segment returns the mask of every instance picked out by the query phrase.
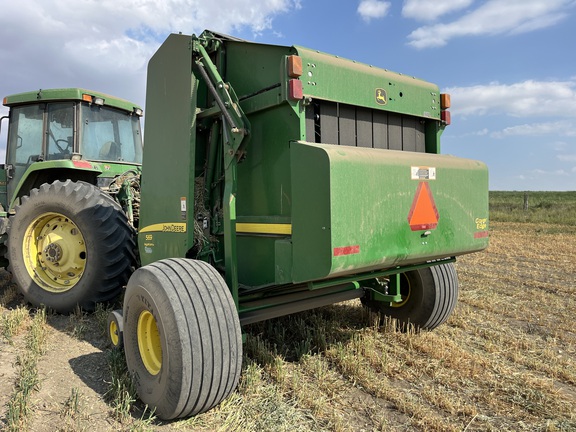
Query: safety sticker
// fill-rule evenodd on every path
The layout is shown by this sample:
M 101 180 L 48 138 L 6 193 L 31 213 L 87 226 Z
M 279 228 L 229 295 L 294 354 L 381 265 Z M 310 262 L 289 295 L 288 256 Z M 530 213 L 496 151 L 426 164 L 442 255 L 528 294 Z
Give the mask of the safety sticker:
M 412 166 L 411 169 L 411 180 L 436 180 L 436 168 L 432 167 Z
M 340 247 L 335 247 L 333 250 L 333 255 L 336 256 L 342 256 L 346 255 L 359 254 L 360 252 L 360 246 L 358 245 L 354 245 L 350 246 Z
M 435 229 L 438 224 L 440 216 L 437 208 L 434 199 L 429 183 L 422 181 L 418 185 L 414 199 L 407 218 L 410 227 L 412 231 L 418 231 Z

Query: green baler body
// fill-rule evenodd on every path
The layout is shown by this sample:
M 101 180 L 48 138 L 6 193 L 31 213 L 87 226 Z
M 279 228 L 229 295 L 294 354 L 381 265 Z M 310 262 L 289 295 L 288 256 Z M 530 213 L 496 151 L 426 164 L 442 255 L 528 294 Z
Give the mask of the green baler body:
M 313 280 L 346 273 L 405 265 L 470 252 L 485 245 L 485 239 L 474 239 L 478 230 L 475 220 L 486 215 L 486 200 L 480 198 L 479 186 L 484 187 L 487 181 L 485 167 L 477 162 L 446 156 L 388 150 L 369 149 L 318 144 L 297 143 L 292 145 L 293 211 L 293 267 L 292 276 L 295 281 Z M 438 221 L 435 228 L 411 227 L 409 216 L 422 180 L 411 179 L 412 166 L 428 166 L 436 169 L 436 180 L 426 180 L 435 203 L 437 215 L 433 213 L 430 222 Z
M 243 157 L 234 173 L 235 187 L 232 219 L 237 251 L 231 256 L 224 252 L 223 231 L 229 229 L 218 216 L 219 208 L 210 208 L 209 227 L 213 252 L 208 258 L 217 265 L 234 258 L 240 287 L 250 290 L 312 282 L 389 269 L 397 269 L 481 250 L 488 245 L 488 175 L 486 166 L 480 162 L 437 154 L 442 130 L 439 87 L 417 79 L 304 48 L 265 45 L 218 37 L 221 46 L 210 55 L 223 79 L 233 88 L 251 128 Z M 198 196 L 219 194 L 218 182 L 228 167 L 216 168 L 209 185 L 201 186 L 205 180 L 211 145 L 216 141 L 210 135 L 213 116 L 208 115 L 214 104 L 204 81 L 193 71 L 193 37 L 172 34 L 149 63 L 139 245 L 143 265 L 167 257 L 194 256 L 194 221 L 198 219 Z M 301 57 L 303 68 L 301 77 L 288 76 L 288 57 L 294 55 Z

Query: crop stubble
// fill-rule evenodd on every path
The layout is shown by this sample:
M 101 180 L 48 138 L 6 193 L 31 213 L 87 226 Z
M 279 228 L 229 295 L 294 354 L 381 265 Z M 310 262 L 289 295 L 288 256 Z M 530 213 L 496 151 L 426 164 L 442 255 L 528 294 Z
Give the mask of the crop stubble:
M 576 232 L 574 227 L 550 226 L 522 223 L 492 223 L 491 245 L 487 251 L 460 258 L 457 263 L 461 291 L 458 308 L 446 324 L 431 332 L 397 332 L 391 322 L 379 329 L 376 317 L 365 310 L 355 301 L 250 326 L 248 330 L 242 379 L 238 391 L 216 409 L 192 419 L 169 423 L 139 423 L 138 414 L 131 420 L 117 421 L 104 397 L 106 376 L 105 369 L 99 368 L 96 374 L 70 367 L 81 363 L 73 359 L 98 358 L 105 362 L 105 342 L 99 331 L 78 332 L 78 326 L 62 326 L 62 318 L 48 316 L 50 336 L 46 354 L 40 359 L 39 370 L 48 372 L 33 397 L 30 425 L 42 425 L 44 416 L 51 416 L 51 425 L 59 415 L 66 430 L 224 430 L 468 430 L 576 430 L 576 335 L 573 324 L 576 308 Z M 11 361 L 22 346 L 18 341 L 22 334 L 12 337 L 0 336 L 0 376 L 2 390 L 13 390 L 14 367 Z M 19 306 L 12 300 L 0 304 L 0 314 L 9 316 Z M 81 324 L 89 329 L 97 328 L 96 317 L 84 316 Z M 69 419 L 71 401 L 85 402 L 76 405 L 74 422 Z M 86 375 L 100 379 L 103 384 L 87 383 Z M 5 421 L 7 409 L 5 405 L 0 412 L 0 422 Z M 0 295 L 11 289 L 9 282 L 4 282 Z M 46 387 L 56 383 L 65 387 L 56 391 Z M 54 345 L 64 339 L 70 350 Z M 50 411 L 45 399 L 50 394 Z

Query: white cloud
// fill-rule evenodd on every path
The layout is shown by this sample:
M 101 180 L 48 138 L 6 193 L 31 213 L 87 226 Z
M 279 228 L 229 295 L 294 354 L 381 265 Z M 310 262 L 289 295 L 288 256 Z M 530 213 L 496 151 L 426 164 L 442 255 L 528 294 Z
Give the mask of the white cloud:
M 403 17 L 412 18 L 417 20 L 428 21 L 432 21 L 443 15 L 466 8 L 472 4 L 474 0 L 437 0 L 433 1 L 427 0 L 405 0 L 402 12 Z
M 574 176 L 572 173 L 576 172 L 574 169 L 570 170 L 538 169 L 533 169 L 505 178 L 495 181 L 502 184 L 490 189 L 493 190 L 508 190 L 531 191 L 572 191 L 576 185 L 574 182 Z
M 564 162 L 576 162 L 576 154 L 566 154 L 562 155 L 557 155 L 557 159 Z
M 554 116 L 576 118 L 576 80 L 562 81 L 540 81 L 528 80 L 522 82 L 510 84 L 501 84 L 496 82 L 485 85 L 478 85 L 466 87 L 454 87 L 445 89 L 446 92 L 451 94 L 452 105 L 451 112 L 455 115 L 499 115 L 504 114 L 516 117 L 550 117 Z
M 373 0 L 361 0 L 359 5 L 357 11 L 364 20 L 368 22 L 372 19 L 382 18 L 382 17 L 386 16 L 391 5 L 391 3 L 387 1 Z
M 535 169 L 531 171 L 533 172 L 532 173 L 538 176 L 543 176 L 541 175 L 550 176 L 568 176 L 569 174 L 566 170 L 562 169 L 554 170 L 549 170 L 551 171 L 539 169 Z
M 505 128 L 500 131 L 492 133 L 491 136 L 495 138 L 501 138 L 515 136 L 532 136 L 545 135 L 576 136 L 576 123 L 569 121 L 557 121 L 553 122 L 549 122 L 526 124 L 518 125 Z
M 514 34 L 531 31 L 554 25 L 567 16 L 566 10 L 574 5 L 573 0 L 549 0 L 545 1 L 537 0 L 488 0 L 476 9 L 466 14 L 455 21 L 448 23 L 442 23 L 418 28 L 408 36 L 410 40 L 409 44 L 416 48 L 440 47 L 447 44 L 449 40 L 457 37 L 504 34 Z
M 565 141 L 556 141 L 551 144 L 553 149 L 558 152 L 560 152 L 565 151 L 568 146 L 568 143 Z
M 478 136 L 483 136 L 487 135 L 489 131 L 488 130 L 487 128 L 484 128 L 480 130 L 472 133 L 473 135 Z
M 20 0 L 16 2 L 3 2 L 0 17 L 0 64 L 4 66 L 2 71 L 3 95 L 38 88 L 84 86 L 143 103 L 146 62 L 170 32 L 181 32 L 185 34 L 199 33 L 206 28 L 219 32 L 235 34 L 242 30 L 247 30 L 255 34 L 271 28 L 274 16 L 300 8 L 300 0 L 270 0 L 257 5 L 251 0 L 215 0 L 208 2 L 197 0 L 98 0 Z

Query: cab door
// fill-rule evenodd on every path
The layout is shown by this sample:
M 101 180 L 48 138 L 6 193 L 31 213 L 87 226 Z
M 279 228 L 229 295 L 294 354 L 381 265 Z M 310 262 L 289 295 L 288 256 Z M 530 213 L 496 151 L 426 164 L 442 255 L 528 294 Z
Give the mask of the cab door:
M 43 160 L 44 136 L 44 118 L 45 104 L 35 104 L 13 107 L 12 106 L 9 124 L 6 160 L 7 202 L 10 202 L 19 183 L 28 167 L 34 162 L 39 160 Z

